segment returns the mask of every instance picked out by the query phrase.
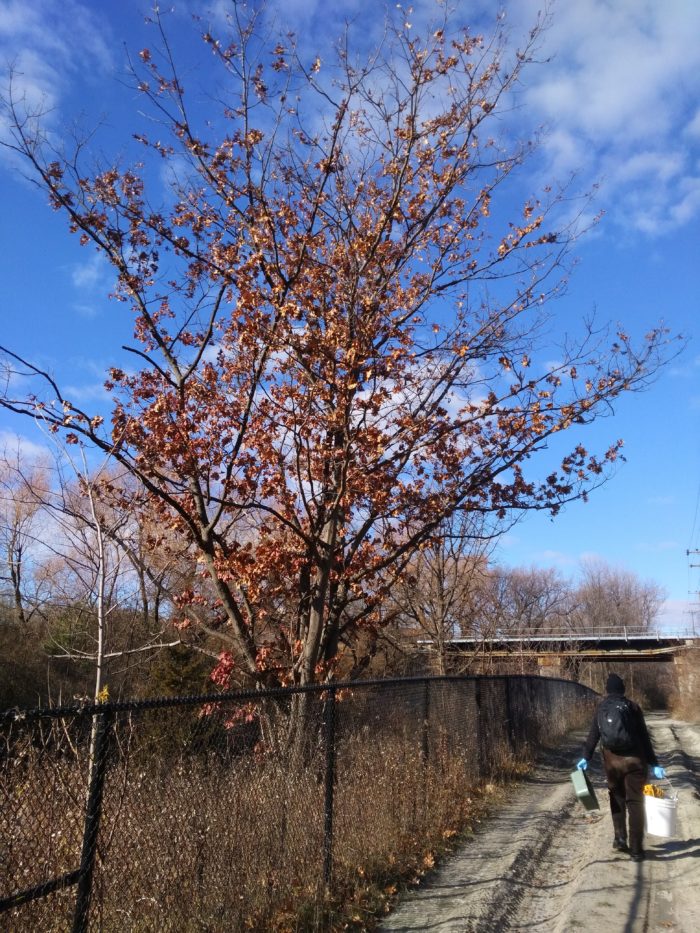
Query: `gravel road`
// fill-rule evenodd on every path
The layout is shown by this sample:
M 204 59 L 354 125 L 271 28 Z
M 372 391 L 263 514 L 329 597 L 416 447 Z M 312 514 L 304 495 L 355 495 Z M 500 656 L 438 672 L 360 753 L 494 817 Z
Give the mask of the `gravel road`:
M 440 933 L 499 933 L 506 930 L 539 933 L 655 933 L 659 931 L 694 933 L 700 929 L 700 726 L 668 718 L 662 714 L 648 714 L 647 719 L 657 754 L 678 794 L 678 832 L 673 840 L 646 835 L 647 860 L 638 864 L 611 849 L 612 828 L 602 770 L 597 756 L 590 772 L 602 810 L 587 812 L 577 801 L 568 775 L 579 757 L 584 735 L 578 735 L 544 758 L 531 776 L 514 790 L 465 847 L 442 866 L 423 886 L 405 897 L 379 928 L 385 933 L 436 931 Z

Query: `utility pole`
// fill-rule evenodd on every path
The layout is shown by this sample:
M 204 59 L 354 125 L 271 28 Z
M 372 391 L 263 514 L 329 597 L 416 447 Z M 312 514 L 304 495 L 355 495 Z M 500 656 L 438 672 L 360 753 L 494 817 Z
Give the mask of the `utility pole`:
M 696 556 L 700 555 L 700 550 L 696 549 L 687 549 L 686 552 L 687 557 L 690 558 L 692 554 Z M 693 635 L 695 635 L 695 612 L 691 609 L 691 616 L 693 631 Z M 700 563 L 689 563 L 689 568 L 700 568 Z M 694 591 L 689 594 L 691 595 L 700 596 L 700 592 Z

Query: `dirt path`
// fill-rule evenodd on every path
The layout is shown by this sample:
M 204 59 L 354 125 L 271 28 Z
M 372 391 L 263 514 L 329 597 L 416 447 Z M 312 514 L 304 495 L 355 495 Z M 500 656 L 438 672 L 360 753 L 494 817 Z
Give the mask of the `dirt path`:
M 677 836 L 672 840 L 646 836 L 647 860 L 639 864 L 611 850 L 612 829 L 602 771 L 597 763 L 590 772 L 601 804 L 601 812 L 586 812 L 576 800 L 568 775 L 580 754 L 583 734 L 548 757 L 475 836 L 420 889 L 408 896 L 380 927 L 384 933 L 415 933 L 432 930 L 441 933 L 499 933 L 503 931 L 535 931 L 539 933 L 655 933 L 659 931 L 694 933 L 700 929 L 700 728 L 653 713 L 646 718 L 660 759 L 679 795 Z

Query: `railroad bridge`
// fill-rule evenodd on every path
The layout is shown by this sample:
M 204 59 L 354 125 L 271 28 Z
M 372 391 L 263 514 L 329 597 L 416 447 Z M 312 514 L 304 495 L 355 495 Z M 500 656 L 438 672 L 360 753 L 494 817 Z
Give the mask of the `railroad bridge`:
M 467 636 L 455 637 L 444 643 L 444 652 L 450 666 L 462 667 L 466 665 L 470 670 L 486 673 L 490 671 L 537 673 L 546 676 L 562 676 L 579 679 L 584 665 L 643 663 L 675 662 L 693 648 L 700 648 L 700 635 L 694 631 L 673 632 L 640 630 L 596 631 L 583 633 L 559 632 L 518 635 Z M 424 639 L 420 647 L 432 654 L 437 646 L 433 640 Z

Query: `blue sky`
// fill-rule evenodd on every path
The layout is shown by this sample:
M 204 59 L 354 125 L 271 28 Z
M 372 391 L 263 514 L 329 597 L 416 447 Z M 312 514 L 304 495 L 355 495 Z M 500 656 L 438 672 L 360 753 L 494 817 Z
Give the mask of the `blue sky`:
M 542 514 L 525 518 L 504 537 L 496 556 L 506 564 L 553 566 L 574 577 L 582 560 L 598 557 L 659 583 L 668 594 L 663 623 L 676 628 L 691 625 L 692 591 L 700 590 L 700 554 L 688 561 L 686 550 L 700 549 L 700 279 L 697 234 L 700 198 L 700 2 L 688 0 L 558 0 L 540 57 L 550 62 L 537 67 L 521 90 L 519 118 L 546 131 L 541 149 L 529 167 L 534 183 L 575 174 L 580 190 L 598 184 L 594 208 L 605 212 L 602 221 L 578 246 L 579 261 L 567 293 L 553 309 L 563 322 L 591 313 L 641 334 L 661 319 L 688 338 L 686 347 L 648 391 L 622 400 L 613 415 L 585 431 L 584 444 L 600 449 L 621 436 L 627 460 L 587 504 L 573 503 L 553 521 Z M 51 369 L 74 401 L 98 404 L 104 399 L 103 375 L 130 334 L 122 307 L 106 300 L 111 282 L 109 271 L 96 255 L 81 249 L 66 232 L 63 219 L 49 210 L 41 193 L 19 177 L 10 160 L 0 157 L 2 288 L 0 303 L 1 342 Z M 86 126 L 103 119 L 98 142 L 108 154 L 126 147 L 138 98 L 123 85 L 126 44 L 134 53 L 151 41 L 142 21 L 148 7 L 133 0 L 81 3 L 76 0 L 0 0 L 0 61 L 14 61 L 27 94 L 52 108 L 47 123 L 53 133 L 83 113 Z M 377 0 L 346 0 L 329 5 L 318 0 L 278 0 L 269 9 L 279 9 L 311 49 L 349 16 L 369 32 L 382 28 Z M 506 21 L 515 39 L 524 34 L 542 4 L 536 0 L 505 3 Z M 175 2 L 173 29 L 183 37 L 192 11 L 219 16 L 226 3 Z M 459 12 L 478 26 L 494 16 L 501 5 L 489 0 L 460 0 Z M 30 425 L 0 413 L 0 442 L 17 433 L 38 444 Z M 403 14 L 418 27 L 435 9 L 432 0 L 420 0 Z

